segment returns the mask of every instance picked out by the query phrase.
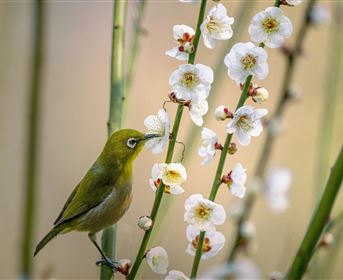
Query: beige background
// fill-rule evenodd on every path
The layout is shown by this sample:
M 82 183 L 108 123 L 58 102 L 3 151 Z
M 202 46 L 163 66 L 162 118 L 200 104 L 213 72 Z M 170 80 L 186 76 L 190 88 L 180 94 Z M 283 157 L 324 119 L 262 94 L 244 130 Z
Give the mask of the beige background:
M 44 65 L 43 95 L 39 153 L 39 194 L 37 203 L 36 232 L 35 237 L 37 241 L 47 232 L 68 195 L 100 152 L 106 139 L 106 124 L 108 113 L 110 48 L 111 38 L 112 4 L 108 1 L 50 1 L 47 8 L 46 57 Z M 306 40 L 304 55 L 297 67 L 294 84 L 301 91 L 301 98 L 287 109 L 284 129 L 278 140 L 270 164 L 282 165 L 291 169 L 294 177 L 290 194 L 292 207 L 284 214 L 274 215 L 268 209 L 264 200 L 258 200 L 252 219 L 256 224 L 258 249 L 252 256 L 261 267 L 264 278 L 273 270 L 286 270 L 304 233 L 312 210 L 315 184 L 315 162 L 317 149 L 317 138 L 323 102 L 325 79 L 328 69 L 326 63 L 329 50 L 330 24 L 311 29 Z M 17 278 L 21 230 L 21 213 L 23 201 L 24 152 L 27 121 L 27 102 L 29 82 L 32 8 L 30 2 L 0 2 L 0 91 L 0 175 L 1 179 L 0 200 L 0 278 Z M 144 22 L 147 34 L 142 41 L 129 108 L 129 112 L 126 126 L 142 130 L 145 116 L 156 113 L 169 93 L 168 76 L 180 63 L 164 55 L 165 51 L 172 46 L 171 29 L 174 24 L 186 24 L 194 26 L 199 7 L 174 1 L 149 1 Z M 54 240 L 34 260 L 36 277 L 50 276 L 59 279 L 74 279 L 97 278 L 98 268 L 93 264 L 100 257 L 84 233 L 73 233 Z M 183 221 L 183 204 L 186 197 L 197 192 L 208 195 L 216 164 L 216 160 L 206 167 L 200 166 L 200 158 L 195 154 L 188 167 L 189 180 L 184 185 L 186 191 L 184 195 L 165 199 L 174 201 L 170 216 L 164 217 L 166 226 L 155 244 L 164 246 L 170 254 L 170 268 L 181 270 L 189 274 L 193 258 L 184 253 L 187 243 L 185 232 L 186 225 Z M 164 154 L 154 157 L 149 151 L 144 151 L 135 164 L 135 192 L 132 207 L 119 224 L 118 239 L 118 257 L 134 259 L 142 234 L 136 225 L 137 217 L 149 213 L 154 196 L 148 185 L 152 163 L 164 160 Z M 272 111 L 276 102 L 284 66 L 284 61 L 278 50 L 269 49 L 270 76 L 260 84 L 269 89 L 271 96 L 265 106 Z M 252 175 L 263 136 L 253 140 L 252 145 L 240 149 L 226 164 L 226 170 L 230 170 L 239 160 Z M 239 91 L 232 80 L 226 77 L 220 90 L 220 96 L 211 107 L 223 104 L 234 108 L 239 96 Z M 225 247 L 216 257 L 201 263 L 201 271 L 212 264 L 224 260 L 234 232 L 230 221 L 218 228 L 229 238 Z M 333 159 L 340 146 L 342 137 L 342 118 L 338 113 L 342 108 L 342 94 L 335 108 L 336 116 L 334 126 Z M 220 42 L 215 50 L 209 51 L 201 42 L 196 61 L 213 66 L 224 43 Z M 305 4 L 295 8 L 284 8 L 297 31 Z M 227 207 L 233 196 L 224 188 L 218 193 L 218 201 Z M 222 140 L 225 136 L 224 124 L 211 121 L 207 126 L 216 130 Z M 182 141 L 189 124 L 189 117 L 186 110 L 178 139 Z M 224 1 L 230 15 L 234 15 L 240 1 Z M 337 258 L 333 277 L 343 280 L 343 270 Z M 254 13 L 270 5 L 274 1 L 259 1 Z M 173 119 L 175 106 L 167 104 L 168 112 Z M 129 20 L 135 14 L 133 2 L 129 6 Z M 145 278 L 158 278 L 157 274 L 147 273 Z M 249 40 L 245 30 L 243 42 Z M 324 5 L 331 6 L 330 1 L 322 1 Z M 337 204 L 343 205 L 341 195 Z

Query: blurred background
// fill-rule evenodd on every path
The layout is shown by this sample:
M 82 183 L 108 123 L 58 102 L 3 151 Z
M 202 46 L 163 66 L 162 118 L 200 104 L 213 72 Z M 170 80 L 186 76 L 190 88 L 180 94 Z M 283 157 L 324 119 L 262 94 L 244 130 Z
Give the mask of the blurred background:
M 44 37 L 45 51 L 43 63 L 37 187 L 38 191 L 34 238 L 36 243 L 50 228 L 69 194 L 99 154 L 107 138 L 106 122 L 108 118 L 112 29 L 112 3 L 108 1 L 49 1 L 46 5 L 46 19 Z M 293 177 L 290 193 L 290 208 L 282 214 L 275 214 L 270 211 L 264 199 L 259 199 L 251 219 L 256 224 L 258 248 L 252 253 L 252 258 L 261 269 L 263 278 L 267 278 L 270 272 L 276 270 L 287 271 L 307 227 L 314 205 L 317 179 L 316 172 L 323 110 L 328 76 L 336 70 L 328 65 L 329 55 L 332 50 L 332 15 L 331 20 L 309 29 L 292 85 L 299 93 L 299 98 L 289 104 L 269 165 L 287 167 L 292 171 Z M 24 182 L 28 116 L 28 103 L 31 74 L 33 35 L 33 3 L 29 1 L 1 1 L 0 6 L 0 195 L 0 279 L 20 278 L 19 270 L 24 198 Z M 199 5 L 186 4 L 175 1 L 148 1 L 142 24 L 143 29 L 132 88 L 128 101 L 126 127 L 144 130 L 143 119 L 150 114 L 156 114 L 166 100 L 170 89 L 168 82 L 169 75 L 181 62 L 164 55 L 174 44 L 172 38 L 172 26 L 176 24 L 195 26 Z M 193 257 L 183 253 L 188 243 L 185 234 L 186 225 L 183 220 L 184 200 L 193 193 L 201 193 L 208 197 L 218 157 L 208 166 L 200 166 L 201 159 L 195 151 L 189 155 L 186 146 L 188 180 L 184 186 L 186 191 L 183 195 L 172 197 L 166 195 L 162 202 L 173 201 L 169 215 L 159 217 L 165 224 L 152 245 L 160 245 L 168 250 L 170 261 L 170 268 L 180 270 L 189 276 Z M 85 233 L 73 233 L 54 239 L 34 260 L 34 278 L 97 279 L 99 270 L 94 263 L 100 257 Z M 145 150 L 136 162 L 134 173 L 134 197 L 131 208 L 118 225 L 117 257 L 134 259 L 143 234 L 136 225 L 138 217 L 149 214 L 154 197 L 148 183 L 153 163 L 163 161 L 166 154 L 154 155 Z M 260 85 L 270 90 L 270 99 L 261 106 L 273 112 L 281 86 L 285 60 L 280 50 L 268 49 L 270 74 Z M 264 136 L 252 140 L 252 145 L 242 148 L 227 161 L 225 170 L 229 171 L 239 161 L 248 169 L 248 176 L 253 173 Z M 341 93 L 331 107 L 334 112 L 334 121 L 325 124 L 331 128 L 330 164 L 334 160 L 341 146 L 343 120 L 340 113 L 343 108 L 343 97 Z M 215 101 L 211 104 L 210 115 L 219 104 L 224 104 L 233 110 L 241 93 L 233 81 L 224 75 Z M 233 224 L 230 220 L 218 228 L 228 238 L 225 247 L 216 257 L 201 262 L 201 273 L 210 266 L 226 259 L 234 234 Z M 196 61 L 214 67 L 227 43 L 219 41 L 215 50 L 208 50 L 201 41 Z M 305 7 L 305 3 L 295 7 L 283 8 L 294 24 L 294 35 L 287 43 L 291 45 L 299 28 Z M 332 279 L 343 279 L 342 251 L 332 260 Z M 136 2 L 128 1 L 127 36 L 132 34 L 133 18 L 137 15 Z M 205 126 L 216 131 L 223 142 L 225 135 L 225 125 L 210 117 Z M 225 188 L 221 188 L 216 200 L 228 209 L 234 198 Z M 178 140 L 182 141 L 192 125 L 185 111 Z M 230 16 L 236 15 L 242 1 L 222 1 L 227 8 Z M 256 1 L 250 16 L 272 5 L 273 1 Z M 144 273 L 141 277 L 147 279 L 160 278 L 143 265 Z M 334 1 L 317 1 L 331 13 Z M 168 113 L 173 120 L 176 104 L 166 104 Z M 249 41 L 248 28 L 244 27 L 240 41 Z M 343 199 L 340 193 L 333 213 L 340 209 Z M 329 258 L 331 252 L 323 252 L 324 258 Z M 196 148 L 201 144 L 196 137 Z M 212 7 L 215 3 L 209 2 L 208 7 Z

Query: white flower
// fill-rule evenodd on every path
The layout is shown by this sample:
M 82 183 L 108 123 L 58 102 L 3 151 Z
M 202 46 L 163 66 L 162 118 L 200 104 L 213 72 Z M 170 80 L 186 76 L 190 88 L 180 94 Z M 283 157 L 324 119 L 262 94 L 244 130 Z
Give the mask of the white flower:
M 173 36 L 177 44 L 175 47 L 167 51 L 166 54 L 167 55 L 171 57 L 175 58 L 179 60 L 188 60 L 189 54 L 193 52 L 194 50 L 193 42 L 195 31 L 190 27 L 186 25 L 174 25 L 173 28 Z
M 186 171 L 184 167 L 181 163 L 172 163 L 168 164 L 164 163 L 160 163 L 158 164 L 154 164 L 152 168 L 152 177 L 149 181 L 150 187 L 155 191 L 160 185 L 162 180 L 164 187 L 164 192 L 175 195 L 181 194 L 185 191 L 181 186 L 182 183 L 186 181 L 187 177 Z
M 231 26 L 234 22 L 234 18 L 227 16 L 227 11 L 224 5 L 218 4 L 212 8 L 204 21 L 201 25 L 200 30 L 201 28 L 201 33 L 204 43 L 207 48 L 213 49 L 216 44 L 215 40 L 227 40 L 232 37 L 233 33 Z
M 241 145 L 249 145 L 251 141 L 251 136 L 256 137 L 260 135 L 263 130 L 263 127 L 260 119 L 269 112 L 265 109 L 258 109 L 254 110 L 254 108 L 250 106 L 243 106 L 234 113 L 233 118 L 227 125 L 227 133 L 232 134 L 230 133 L 235 133 L 237 137 L 238 141 Z
M 274 167 L 268 172 L 266 180 L 265 195 L 268 204 L 272 211 L 277 212 L 281 212 L 285 210 L 289 207 L 289 202 L 288 193 L 290 186 L 292 178 L 291 172 L 287 168 Z
M 184 220 L 190 224 L 195 225 L 200 231 L 215 230 L 215 225 L 219 225 L 223 224 L 226 218 L 226 214 L 224 209 L 222 205 L 213 202 L 207 199 L 204 199 L 201 194 L 194 194 L 189 197 L 185 202 L 185 209 Z
M 299 5 L 302 1 L 303 0 L 285 0 L 288 5 L 295 6 Z
M 186 276 L 185 275 L 185 274 L 180 271 L 175 270 L 171 270 L 165 278 L 165 280 L 191 280 Z
M 261 279 L 261 272 L 258 266 L 252 260 L 245 257 L 241 257 L 230 263 L 226 262 L 225 263 L 213 266 L 206 270 L 204 274 L 199 277 L 199 279 L 250 279 L 248 280 L 257 279 Z
M 244 83 L 247 77 L 250 75 L 256 76 L 256 78 L 260 80 L 265 79 L 268 74 L 269 68 L 268 69 L 267 58 L 268 56 L 266 51 L 263 48 L 255 46 L 253 43 L 250 42 L 246 43 L 239 43 L 235 44 L 227 55 L 226 55 L 224 60 L 225 64 L 228 68 L 228 74 L 230 78 L 234 80 L 238 83 Z
M 255 92 L 252 96 L 253 101 L 259 104 L 263 103 L 265 101 L 269 98 L 269 93 L 267 89 L 261 87 L 257 87 L 259 88 L 256 88 Z
M 198 153 L 200 156 L 204 158 L 202 162 L 202 165 L 208 164 L 213 158 L 215 155 L 216 149 L 216 145 L 218 141 L 218 140 L 217 136 L 215 132 L 207 128 L 203 128 L 201 132 L 202 147 L 199 148 Z
M 193 3 L 193 4 L 197 3 L 198 0 L 179 0 L 180 2 L 187 3 Z
M 246 190 L 245 184 L 247 179 L 246 171 L 240 163 L 237 163 L 233 170 L 226 176 L 229 178 L 225 178 L 227 182 L 226 182 L 229 189 L 232 194 L 237 197 L 242 198 L 245 196 Z
M 214 115 L 216 120 L 218 121 L 222 121 L 228 118 L 231 113 L 229 112 L 228 108 L 223 105 L 218 106 L 215 110 Z
M 167 144 L 169 139 L 169 127 L 170 129 L 169 119 L 167 114 L 165 110 L 161 109 L 160 108 L 157 115 L 150 115 L 145 118 L 144 123 L 148 130 L 147 134 L 158 134 L 162 136 L 157 138 L 152 138 L 152 139 L 146 142 L 145 147 L 149 149 L 153 154 L 161 153 L 163 149 Z
M 316 4 L 311 10 L 309 14 L 310 20 L 312 24 L 319 25 L 324 24 L 330 21 L 331 19 L 331 15 L 329 10 L 325 6 L 318 4 Z
M 206 99 L 204 98 L 196 98 L 190 103 L 189 107 L 189 111 L 191 119 L 197 126 L 202 126 L 203 124 L 203 117 L 208 111 L 208 103 Z
M 152 248 L 147 252 L 145 257 L 146 257 L 147 262 L 150 267 L 155 273 L 162 274 L 166 274 L 169 263 L 169 260 L 168 255 L 165 249 L 161 247 L 155 247 L 153 248 Z
M 208 230 L 205 234 L 204 242 L 203 243 L 201 259 L 207 259 L 212 257 L 216 255 L 223 247 L 225 242 L 225 238 L 223 234 L 217 231 L 213 230 Z M 196 249 L 198 245 L 200 230 L 196 227 L 192 225 L 188 225 L 187 229 L 186 230 L 186 234 L 187 238 L 190 243 L 187 247 L 186 252 L 192 256 L 194 256 L 196 252 Z
M 181 100 L 194 100 L 198 98 L 206 99 L 209 94 L 210 89 L 213 81 L 213 72 L 211 68 L 205 65 L 199 64 L 194 65 L 192 64 L 181 64 L 179 68 L 172 73 L 169 79 L 169 84 L 171 85 L 173 92 L 175 92 L 177 98 Z
M 279 47 L 283 44 L 284 40 L 290 37 L 292 33 L 293 29 L 292 23 L 288 17 L 286 17 L 281 9 L 276 7 L 270 7 L 256 14 L 253 18 L 249 26 L 249 33 L 253 42 L 259 43 L 263 42 L 267 46 L 271 48 L 275 48 Z

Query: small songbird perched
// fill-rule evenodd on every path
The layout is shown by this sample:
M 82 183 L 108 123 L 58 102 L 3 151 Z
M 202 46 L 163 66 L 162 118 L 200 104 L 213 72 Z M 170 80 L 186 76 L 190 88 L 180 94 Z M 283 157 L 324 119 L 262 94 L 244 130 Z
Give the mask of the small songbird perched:
M 115 270 L 117 264 L 106 256 L 99 246 L 96 241 L 96 233 L 107 227 L 116 223 L 124 214 L 127 210 L 132 200 L 132 172 L 133 162 L 141 151 L 146 141 L 153 138 L 162 136 L 157 134 L 146 134 L 130 129 L 123 129 L 113 133 L 108 140 L 101 154 L 89 170 L 70 195 L 56 220 L 52 229 L 39 243 L 36 248 L 34 256 L 51 240 L 58 235 L 66 233 L 74 230 L 79 231 L 89 231 L 88 236 L 100 253 L 103 259 L 99 263 L 106 264 Z

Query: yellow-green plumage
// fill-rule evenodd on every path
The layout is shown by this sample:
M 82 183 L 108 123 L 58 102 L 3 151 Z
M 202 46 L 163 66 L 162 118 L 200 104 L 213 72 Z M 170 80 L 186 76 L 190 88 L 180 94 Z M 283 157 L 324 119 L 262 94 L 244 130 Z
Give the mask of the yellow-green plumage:
M 130 129 L 124 129 L 116 132 L 109 138 L 101 154 L 83 178 L 70 195 L 61 212 L 54 223 L 54 227 L 42 240 L 37 246 L 34 255 L 38 253 L 51 239 L 60 234 L 66 233 L 73 230 L 80 231 L 88 231 L 90 236 L 103 229 L 117 222 L 124 214 L 128 208 L 132 199 L 132 172 L 133 162 L 143 148 L 145 141 L 150 138 L 140 132 Z M 129 143 L 137 141 L 134 147 Z

